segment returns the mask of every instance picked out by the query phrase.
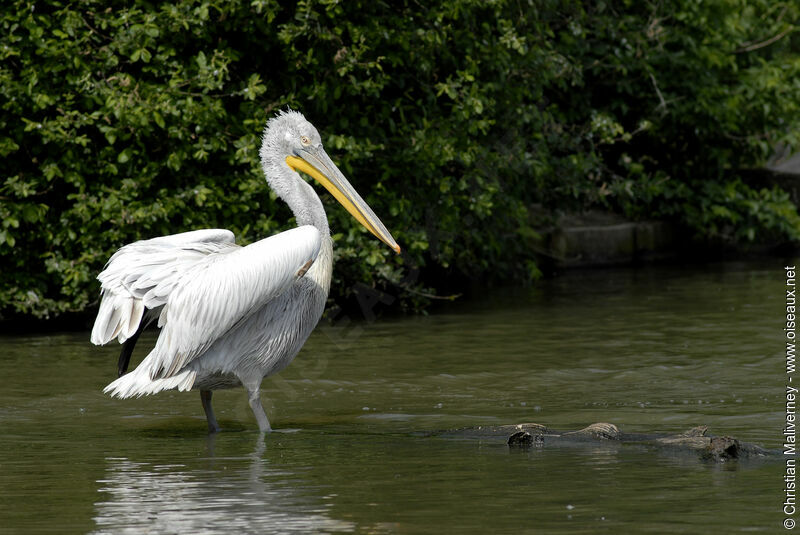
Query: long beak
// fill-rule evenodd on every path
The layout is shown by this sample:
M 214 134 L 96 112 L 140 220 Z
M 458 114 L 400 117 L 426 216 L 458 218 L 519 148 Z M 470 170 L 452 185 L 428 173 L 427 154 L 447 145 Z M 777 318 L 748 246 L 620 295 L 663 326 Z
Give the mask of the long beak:
M 399 254 L 401 249 L 384 225 L 355 190 L 321 147 L 308 147 L 298 151 L 296 156 L 286 156 L 286 164 L 295 171 L 302 171 L 316 180 L 328 190 L 350 214 L 379 239 Z

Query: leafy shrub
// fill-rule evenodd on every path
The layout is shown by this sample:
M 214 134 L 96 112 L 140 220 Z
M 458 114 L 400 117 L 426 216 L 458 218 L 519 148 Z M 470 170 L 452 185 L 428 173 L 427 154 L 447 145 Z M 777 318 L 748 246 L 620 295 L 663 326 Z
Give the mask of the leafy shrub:
M 796 3 L 752 0 L 585 3 L 566 0 L 417 3 L 249 0 L 110 3 L 87 0 L 78 3 L 14 1 L 2 11 L 0 86 L 0 219 L 0 309 L 41 316 L 86 309 L 98 296 L 95 276 L 114 249 L 133 240 L 204 227 L 230 227 L 244 244 L 288 227 L 291 214 L 265 187 L 257 156 L 261 128 L 268 117 L 286 105 L 301 110 L 321 131 L 328 150 L 407 251 L 398 259 L 325 196 L 339 258 L 333 295 L 342 297 L 355 280 L 407 296 L 401 303 L 420 307 L 419 294 L 400 289 L 433 284 L 445 273 L 485 281 L 492 278 L 526 280 L 536 276 L 537 229 L 562 211 L 600 206 L 630 215 L 670 217 L 708 233 L 751 241 L 768 232 L 797 240 L 800 230 L 796 209 L 780 190 L 755 190 L 736 178 L 737 169 L 758 165 L 778 142 L 797 147 L 800 93 Z M 421 280 L 410 275 L 412 266 L 423 266 Z

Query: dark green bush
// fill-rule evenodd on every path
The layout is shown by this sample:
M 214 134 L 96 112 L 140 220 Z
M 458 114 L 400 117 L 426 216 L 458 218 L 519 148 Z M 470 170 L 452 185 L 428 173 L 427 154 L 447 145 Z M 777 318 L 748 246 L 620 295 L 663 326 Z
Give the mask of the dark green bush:
M 2 173 L 0 188 L 0 309 L 43 316 L 85 309 L 98 297 L 95 276 L 114 249 L 132 240 L 203 227 L 230 227 L 244 244 L 288 227 L 290 212 L 267 191 L 258 163 L 259 136 L 266 118 L 287 105 L 300 110 L 320 129 L 329 151 L 402 244 L 407 254 L 398 259 L 325 197 L 339 256 L 334 294 L 341 296 L 354 281 L 390 288 L 409 282 L 433 285 L 432 274 L 454 273 L 478 280 L 493 278 L 525 280 L 538 274 L 534 257 L 538 228 L 562 211 L 599 206 L 631 215 L 669 217 L 724 238 L 754 240 L 766 235 L 800 238 L 800 220 L 785 194 L 778 190 L 755 191 L 736 177 L 739 169 L 759 165 L 778 142 L 798 147 L 800 88 L 796 1 L 746 0 L 637 2 L 517 1 L 380 2 L 323 0 L 299 2 L 247 0 L 113 3 L 87 0 L 80 2 L 13 2 L 0 13 L 0 150 Z M 423 266 L 421 282 L 407 276 L 410 265 Z

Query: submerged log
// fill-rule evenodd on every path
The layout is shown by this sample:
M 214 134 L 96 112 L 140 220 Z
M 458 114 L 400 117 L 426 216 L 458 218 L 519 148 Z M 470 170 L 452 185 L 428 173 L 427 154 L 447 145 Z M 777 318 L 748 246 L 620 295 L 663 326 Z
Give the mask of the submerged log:
M 693 454 L 706 461 L 721 462 L 738 459 L 778 457 L 780 452 L 763 448 L 757 445 L 741 441 L 731 436 L 716 436 L 709 434 L 707 426 L 699 426 L 677 434 L 622 433 L 613 423 L 596 423 L 576 431 L 558 431 L 536 423 L 523 424 L 496 426 L 484 426 L 456 431 L 459 435 L 475 435 L 481 437 L 505 437 L 510 448 L 522 448 L 543 447 L 559 444 L 592 444 L 603 443 L 634 444 L 657 447 L 662 449 Z

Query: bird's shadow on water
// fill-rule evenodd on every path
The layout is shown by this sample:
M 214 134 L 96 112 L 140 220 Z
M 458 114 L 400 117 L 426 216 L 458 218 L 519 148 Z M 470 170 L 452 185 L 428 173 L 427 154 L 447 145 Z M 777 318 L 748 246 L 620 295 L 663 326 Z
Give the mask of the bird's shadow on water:
M 219 421 L 221 429 L 218 433 L 209 433 L 204 419 L 193 420 L 184 418 L 172 418 L 148 423 L 138 428 L 130 429 L 128 434 L 142 438 L 153 439 L 194 439 L 205 438 L 210 440 L 231 435 L 260 437 L 262 439 L 271 435 L 280 436 L 284 434 L 291 434 L 305 431 L 305 428 L 297 423 L 283 423 L 281 427 L 273 428 L 271 432 L 265 435 L 257 430 L 255 424 L 233 420 L 228 421 L 224 420 Z
M 209 433 L 204 419 L 195 421 L 184 418 L 175 418 L 154 423 L 150 422 L 147 426 L 134 430 L 132 434 L 145 438 L 155 439 L 174 438 L 194 439 L 206 437 L 213 437 L 220 433 Z M 228 434 L 237 433 L 252 433 L 253 435 L 260 434 L 252 427 L 240 422 L 230 421 L 221 421 L 220 425 L 222 429 L 221 433 Z

